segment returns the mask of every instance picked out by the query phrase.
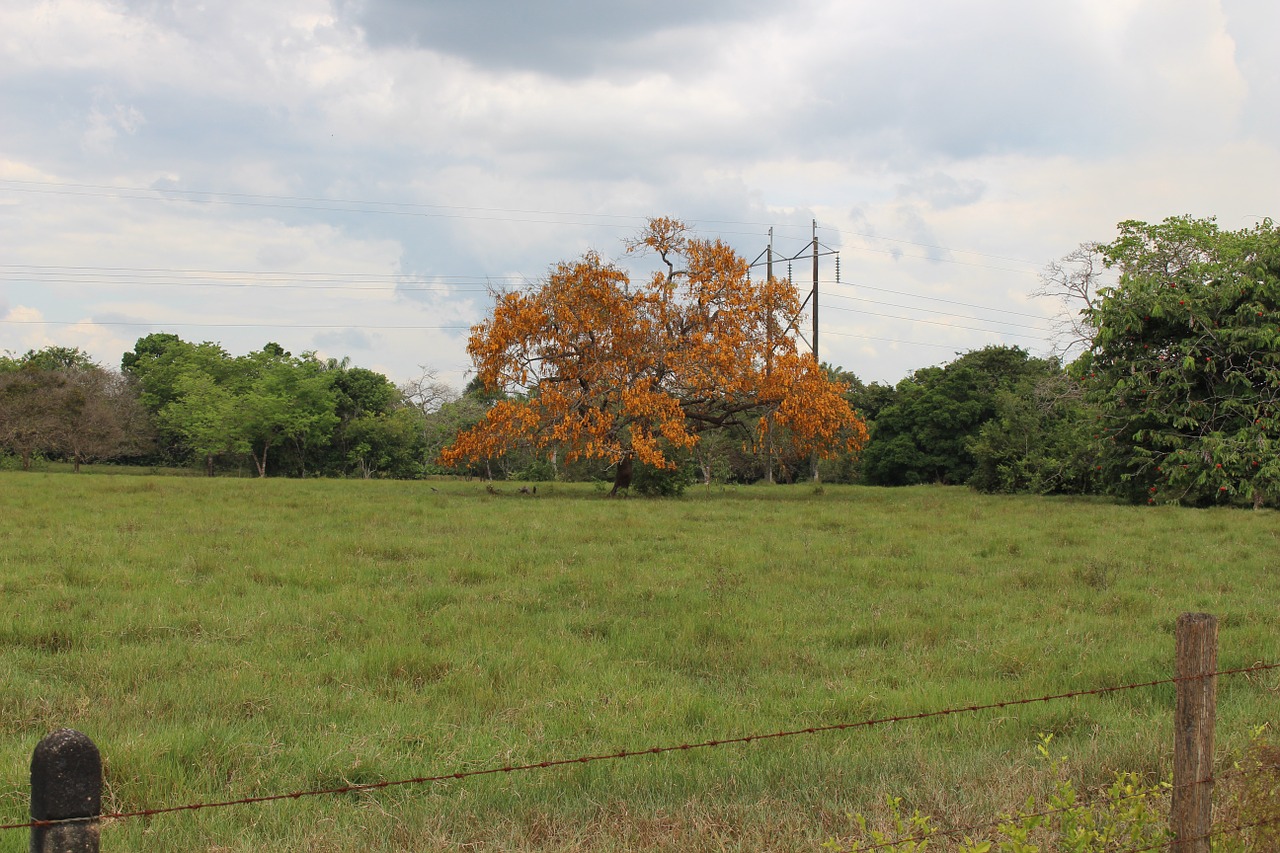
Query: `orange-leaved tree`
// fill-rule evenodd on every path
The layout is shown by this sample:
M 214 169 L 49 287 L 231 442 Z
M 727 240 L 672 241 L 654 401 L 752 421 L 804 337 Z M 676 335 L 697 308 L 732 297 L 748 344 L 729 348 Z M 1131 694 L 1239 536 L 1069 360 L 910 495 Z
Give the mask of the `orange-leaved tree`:
M 540 287 L 498 295 L 492 316 L 472 328 L 468 349 L 484 387 L 514 394 L 494 404 L 480 423 L 463 433 L 439 457 L 447 465 L 495 457 L 518 444 L 557 454 L 567 463 L 585 457 L 616 461 L 615 490 L 628 484 L 632 460 L 658 467 L 673 467 L 672 453 L 693 448 L 704 431 L 757 424 L 786 436 L 794 452 L 824 457 L 861 449 L 867 439 L 866 427 L 842 396 L 846 387 L 830 380 L 811 354 L 798 351 L 794 323 L 801 309 L 794 287 L 786 280 L 752 280 L 747 263 L 723 242 L 691 238 L 682 222 L 658 217 L 627 247 L 630 252 L 655 252 L 662 265 L 646 283 L 633 283 L 623 271 L 590 252 L 575 262 L 558 264 Z

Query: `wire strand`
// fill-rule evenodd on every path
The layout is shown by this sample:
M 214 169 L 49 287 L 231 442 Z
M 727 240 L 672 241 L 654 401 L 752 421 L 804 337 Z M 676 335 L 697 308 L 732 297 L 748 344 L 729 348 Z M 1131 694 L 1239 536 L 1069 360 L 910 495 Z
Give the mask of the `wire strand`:
M 914 721 L 1093 695 L 1106 695 L 1118 692 L 1216 677 L 1268 671 L 1280 668 L 1280 664 L 1256 664 L 1252 666 L 1190 676 L 1165 678 L 1144 682 L 1072 691 L 1044 696 L 954 707 L 946 709 L 842 723 L 688 743 L 565 758 L 396 780 L 260 796 L 215 802 L 189 804 L 99 815 L 97 820 L 119 820 L 198 810 L 255 804 L 308 797 L 344 794 L 492 775 L 499 775 L 700 749 L 773 740 L 799 736 L 867 728 L 899 722 Z M 0 831 L 45 826 L 68 821 L 30 821 L 25 823 L 0 826 Z M 87 818 L 76 818 L 74 822 L 82 822 Z

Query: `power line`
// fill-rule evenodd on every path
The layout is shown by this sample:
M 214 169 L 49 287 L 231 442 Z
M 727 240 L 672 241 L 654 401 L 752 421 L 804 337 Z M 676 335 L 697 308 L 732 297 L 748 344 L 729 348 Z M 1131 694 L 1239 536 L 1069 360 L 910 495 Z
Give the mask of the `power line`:
M 377 325 L 321 324 L 255 323 L 233 322 L 217 323 L 190 322 L 81 320 L 75 321 L 11 319 L 0 319 L 0 324 L 28 325 L 75 326 L 84 324 L 119 327 L 171 327 L 194 328 L 260 328 L 283 329 L 353 329 L 363 331 L 380 331 L 403 330 L 421 331 L 452 330 L 469 330 L 471 325 Z
M 1042 320 L 1046 319 L 1041 315 L 1004 309 L 942 298 L 877 287 L 860 283 L 836 282 L 824 281 L 823 283 L 881 292 L 901 296 L 908 296 L 912 298 L 943 303 L 980 310 L 1005 313 Z M 841 298 L 859 298 L 842 296 Z
M 391 208 L 391 210 L 357 210 L 352 212 L 377 212 L 392 213 L 398 209 L 410 215 L 424 215 L 428 212 L 444 211 L 436 215 L 444 217 L 472 218 L 457 212 L 516 214 L 523 216 L 552 216 L 618 220 L 629 227 L 642 227 L 651 217 L 645 215 L 598 213 L 517 208 L 432 204 L 359 199 L 260 194 L 154 187 L 123 186 L 70 182 L 0 179 L 0 187 L 20 192 L 83 195 L 108 198 L 118 197 L 133 200 L 174 200 L 172 196 L 182 196 L 181 200 L 233 204 L 238 198 L 250 202 L 305 202 L 309 204 L 348 204 L 376 208 Z M 743 226 L 809 229 L 808 223 L 781 223 L 746 220 L 698 219 L 701 223 Z M 101 190 L 96 193 L 70 193 L 62 190 Z M 147 194 L 139 196 L 122 196 L 126 192 Z M 200 199 L 189 196 L 207 196 L 212 198 Z M 562 224 L 603 224 L 567 222 Z M 318 209 L 301 205 L 299 209 Z M 323 208 L 343 211 L 338 208 Z M 290 207 L 282 204 L 273 206 Z
M 131 267 L 108 267 L 0 264 L 0 282 L 81 286 L 188 288 L 254 288 L 283 290 L 422 293 L 431 292 L 457 294 L 515 290 L 536 286 L 536 282 L 523 274 L 491 275 L 446 275 L 416 276 L 400 274 L 356 273 L 330 273 L 295 271 L 216 270 Z
M 171 196 L 211 196 L 215 202 L 225 199 L 283 202 L 302 202 L 326 204 L 350 204 L 377 207 L 399 208 L 411 213 L 425 211 L 470 211 L 475 212 L 546 216 L 566 216 L 586 218 L 625 220 L 630 227 L 643 226 L 651 217 L 632 214 L 593 213 L 577 211 L 556 211 L 537 209 L 431 204 L 422 203 L 382 201 L 359 199 L 241 193 L 204 190 L 109 185 L 66 182 L 0 179 L 0 185 L 15 184 L 23 186 L 9 188 L 16 191 L 54 193 L 55 189 L 81 189 L 104 190 L 99 197 L 117 197 L 123 192 L 158 194 L 161 200 Z M 807 225 L 737 220 L 699 219 L 705 223 L 767 227 L 808 227 Z M 147 195 L 138 197 L 125 197 L 140 200 L 153 200 L 155 196 Z M 27 189 L 23 187 L 46 187 L 51 189 Z M 356 211 L 361 212 L 389 212 L 385 211 Z M 202 201 L 209 199 L 192 199 Z
M 49 182 L 23 181 L 0 179 L 0 188 L 24 193 L 147 201 L 182 201 L 194 204 L 216 205 L 342 213 L 377 214 L 397 216 L 591 227 L 636 229 L 642 227 L 650 216 L 529 210 L 514 208 L 490 208 L 297 196 L 280 196 L 195 190 L 187 190 Z M 765 227 L 769 224 L 730 220 L 699 220 L 707 224 L 754 225 Z M 618 221 L 575 221 L 571 219 L 534 219 L 541 216 L 612 220 Z M 717 230 L 719 234 L 759 235 L 755 232 L 732 232 Z M 24 186 L 3 186 L 7 184 L 20 184 Z M 785 224 L 779 227 L 799 227 Z
M 218 204 L 327 212 L 376 214 L 591 227 L 640 228 L 651 217 L 636 215 L 498 207 L 448 205 L 356 199 L 242 193 L 187 189 L 107 185 L 86 183 L 0 179 L 0 187 L 14 192 L 151 201 L 185 201 L 197 204 Z M 842 235 L 1012 262 L 1038 267 L 1034 262 L 1006 256 L 824 226 L 825 230 Z M 765 228 L 808 228 L 807 224 L 742 220 L 698 219 L 703 224 L 746 226 Z M 943 258 L 908 256 L 917 259 L 1025 273 L 1029 270 L 1016 270 Z M 848 251 L 865 251 L 897 255 L 895 251 L 850 247 Z M 581 221 L 563 220 L 558 217 L 606 221 Z M 557 217 L 550 220 L 524 217 Z M 760 236 L 751 231 L 748 236 Z
M 927 312 L 941 316 L 957 317 L 1044 331 L 1051 334 L 1053 330 L 1030 324 L 1002 320 L 969 314 L 962 314 L 926 307 L 887 302 L 861 297 L 838 294 L 828 294 L 828 297 L 856 302 L 915 311 Z M 1004 313 L 1019 317 L 1036 316 L 993 308 L 982 308 L 978 306 L 973 306 L 981 310 L 986 310 L 996 313 Z M 831 306 L 839 310 L 854 310 L 850 308 L 842 309 L 838 306 Z M 1047 318 L 1036 317 L 1043 320 Z
M 904 244 L 924 248 L 970 255 L 1036 266 L 1035 262 L 1024 259 L 986 253 L 973 250 L 957 249 L 945 246 L 859 232 L 848 231 L 827 226 L 823 226 L 824 229 L 844 236 L 852 236 L 867 239 Z
M 393 275 L 370 276 L 373 286 L 361 286 L 351 283 L 333 285 L 326 282 L 343 280 L 330 274 L 301 272 L 271 272 L 240 270 L 214 271 L 140 268 L 42 267 L 46 270 L 73 269 L 89 270 L 98 269 L 108 278 L 41 278 L 40 283 L 51 283 L 158 286 L 186 285 L 200 287 L 323 290 L 345 290 L 357 292 L 397 291 L 458 293 L 465 292 L 487 292 L 489 288 L 405 284 L 401 282 L 382 284 L 398 277 Z M 460 330 L 470 326 L 430 326 L 410 325 L 376 326 L 344 324 L 184 323 L 113 321 L 89 321 L 102 326 L 177 326 L 197 328 L 299 328 L 303 329 L 352 328 L 375 330 Z M 937 316 L 977 320 L 1050 334 L 1052 330 L 1006 321 L 940 311 L 840 294 L 830 294 L 837 298 L 912 311 L 927 311 Z M 949 328 L 1028 338 L 1040 337 L 1001 330 L 985 329 L 928 319 L 857 310 L 831 304 L 830 309 L 890 319 L 939 325 Z M 171 273 L 181 275 L 196 274 L 250 276 L 266 276 L 267 282 L 187 281 L 136 281 L 137 276 L 169 278 Z M 930 297 L 918 298 L 1020 316 L 1035 316 L 1018 312 Z M 10 324 L 78 326 L 83 321 L 28 320 L 0 320 Z M 433 277 L 469 282 L 484 281 L 486 277 L 457 275 Z M 298 276 L 327 276 L 298 283 L 290 280 Z M 527 279 L 513 277 L 507 280 L 524 285 L 530 284 Z M 17 267 L 26 265 L 0 265 L 0 269 Z M 862 285 L 867 289 L 891 292 L 887 290 Z
M 866 247 L 843 247 L 841 251 L 858 252 L 867 252 L 890 255 L 892 256 L 939 263 L 945 263 L 963 266 L 1015 273 L 1023 275 L 1035 274 L 1039 272 L 1026 269 L 1016 269 L 988 264 L 958 260 L 951 258 L 933 258 L 923 255 L 910 255 L 887 249 L 877 249 Z M 964 250 L 948 250 L 960 253 L 964 253 Z
M 494 287 L 536 288 L 537 282 L 525 276 L 434 275 L 425 278 L 435 284 L 418 284 L 416 278 L 395 274 L 293 272 L 289 271 L 207 270 L 152 268 L 68 267 L 42 265 L 0 264 L 0 281 L 21 282 L 29 275 L 34 283 L 47 284 L 125 286 L 291 289 L 372 292 L 394 291 L 403 292 L 487 293 Z M 911 294 L 860 284 L 850 286 L 984 311 L 1045 320 L 1041 315 L 917 294 Z M 829 297 L 910 310 L 933 310 L 830 292 Z M 1033 328 L 1052 333 L 1047 329 L 988 318 L 989 322 Z M 935 314 L 981 320 L 985 318 L 934 310 Z M 259 279 L 255 281 L 227 281 L 210 278 L 217 276 Z M 841 284 L 824 279 L 823 284 Z
M 860 315 L 900 320 L 913 323 L 921 323 L 940 326 L 953 329 L 982 332 L 986 333 L 1039 340 L 1044 340 L 1044 335 L 1031 335 L 1000 330 L 985 329 L 959 325 L 942 321 L 908 317 L 854 309 L 837 306 L 827 306 L 833 309 L 856 313 Z
M 242 276 L 289 279 L 304 278 L 323 281 L 345 281 L 358 280 L 398 282 L 429 277 L 402 273 L 333 272 L 274 270 L 204 269 L 192 268 L 79 266 L 0 263 L 0 275 L 15 275 L 27 270 L 36 275 L 49 273 L 115 277 L 134 276 Z M 509 280 L 525 282 L 530 280 L 528 276 L 518 273 L 504 274 L 448 274 L 430 275 L 430 279 L 476 281 Z
M 633 215 L 599 214 L 512 208 L 497 208 L 367 200 L 356 199 L 240 193 L 204 190 L 190 190 L 171 188 L 114 186 L 110 185 L 41 181 L 28 181 L 13 179 L 0 179 L 0 185 L 8 183 L 49 187 L 106 190 L 114 192 L 125 191 L 161 194 L 161 199 L 166 195 L 201 195 L 228 198 L 261 200 L 351 204 L 397 208 L 457 211 L 474 211 L 490 213 L 515 213 L 525 215 L 574 216 L 637 220 L 646 218 Z
M 293 283 L 287 281 L 270 283 L 258 282 L 227 282 L 194 280 L 180 281 L 122 281 L 56 278 L 42 278 L 35 282 L 40 284 L 93 285 L 128 287 L 156 287 L 172 289 L 183 288 L 213 288 L 282 290 L 331 291 L 347 291 L 359 293 L 394 292 L 489 293 L 490 287 L 438 285 L 414 285 L 410 284 L 392 285 L 329 284 L 321 282 Z M 12 281 L 1 276 L 0 281 Z
M 606 214 L 541 212 L 498 208 L 475 208 L 390 202 L 261 195 L 207 191 L 127 187 L 113 187 L 102 185 L 0 180 L 0 184 L 34 184 L 38 186 L 4 186 L 12 192 L 147 201 L 179 201 L 195 204 L 300 210 L 318 212 L 376 214 L 399 216 L 473 220 L 634 229 L 644 222 L 644 217 Z M 582 222 L 525 218 L 531 216 L 593 217 L 637 220 L 629 223 Z M 518 216 L 494 216 L 487 213 L 522 214 Z M 342 205 L 361 205 L 354 208 Z
M 938 348 L 954 350 L 955 344 L 943 344 L 886 338 L 855 333 L 839 332 L 825 329 L 824 334 L 839 337 L 868 341 L 873 341 L 912 346 Z

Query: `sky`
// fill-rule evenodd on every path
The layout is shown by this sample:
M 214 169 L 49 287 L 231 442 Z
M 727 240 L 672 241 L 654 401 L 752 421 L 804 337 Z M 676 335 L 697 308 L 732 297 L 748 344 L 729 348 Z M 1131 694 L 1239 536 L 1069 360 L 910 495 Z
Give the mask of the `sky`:
M 1118 221 L 1190 214 L 1239 230 L 1277 213 L 1280 166 L 1280 5 L 1271 0 L 938 0 L 905 2 L 716 0 L 271 0 L 0 0 L 0 352 L 75 345 L 110 367 L 144 335 L 166 331 L 245 355 L 268 342 L 381 371 L 398 384 L 430 372 L 459 388 L 469 379 L 468 327 L 486 317 L 495 290 L 536 285 L 554 265 L 593 250 L 646 278 L 655 259 L 624 254 L 624 243 L 653 215 L 681 218 L 700 237 L 723 239 L 752 261 L 772 246 L 777 257 L 804 256 L 792 266 L 797 287 L 811 289 L 813 223 L 821 246 L 819 357 L 871 381 L 890 382 L 988 344 L 1016 345 L 1037 356 L 1052 351 L 1055 301 L 1033 295 L 1045 266 L 1085 242 L 1112 240 Z

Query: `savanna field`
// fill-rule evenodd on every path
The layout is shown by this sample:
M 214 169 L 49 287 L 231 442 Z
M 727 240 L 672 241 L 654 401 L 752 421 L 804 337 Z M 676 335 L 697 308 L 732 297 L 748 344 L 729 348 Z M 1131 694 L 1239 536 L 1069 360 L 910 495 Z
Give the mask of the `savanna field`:
M 1280 525 L 1274 512 L 1122 507 L 1103 500 L 983 496 L 962 488 L 768 487 L 692 488 L 682 500 L 607 499 L 591 484 L 541 484 L 533 497 L 504 482 L 490 495 L 482 482 L 307 481 L 0 472 L 0 584 L 7 618 L 0 625 L 0 824 L 26 820 L 30 750 L 47 731 L 66 725 L 91 735 L 106 758 L 106 811 L 123 811 L 341 786 L 748 735 L 1166 678 L 1172 674 L 1174 621 L 1181 612 L 1207 611 L 1220 617 L 1220 667 L 1280 662 Z M 103 851 L 810 850 L 857 831 L 851 812 L 881 815 L 886 794 L 947 824 L 990 819 L 1054 783 L 1035 747 L 1044 733 L 1081 790 L 1104 785 L 1121 769 L 1162 780 L 1171 768 L 1173 687 L 1166 686 L 860 729 L 527 772 L 110 822 L 103 827 Z M 1280 677 L 1274 672 L 1219 680 L 1218 763 L 1227 766 L 1280 721 Z M 26 851 L 26 831 L 0 832 L 0 851 Z

